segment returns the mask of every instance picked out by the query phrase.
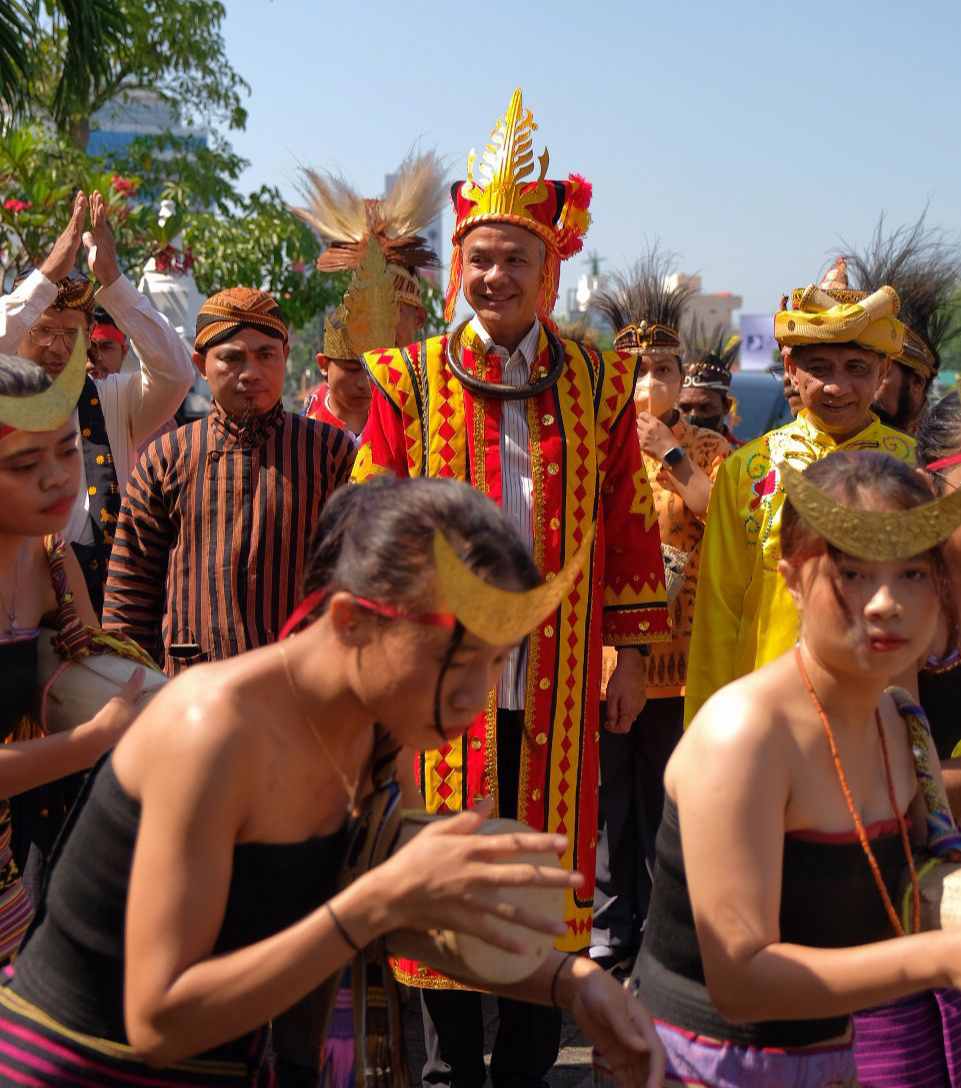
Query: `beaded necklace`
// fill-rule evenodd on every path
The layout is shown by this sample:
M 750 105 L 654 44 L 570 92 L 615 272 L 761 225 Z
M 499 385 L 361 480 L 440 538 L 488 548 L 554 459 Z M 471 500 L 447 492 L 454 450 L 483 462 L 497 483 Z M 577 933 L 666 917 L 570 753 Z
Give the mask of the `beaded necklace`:
M 824 729 L 837 774 L 840 787 L 855 826 L 856 832 L 892 926 L 897 936 L 904 936 L 905 932 L 883 880 L 879 867 L 854 801 L 840 757 L 830 721 L 816 692 L 803 660 L 800 646 L 795 646 L 795 655 L 800 675 Z M 890 762 L 879 710 L 875 710 L 875 717 L 880 743 L 889 797 L 900 832 L 903 847 L 911 878 L 913 907 L 912 933 L 920 932 L 920 888 L 905 820 L 898 807 L 891 773 Z

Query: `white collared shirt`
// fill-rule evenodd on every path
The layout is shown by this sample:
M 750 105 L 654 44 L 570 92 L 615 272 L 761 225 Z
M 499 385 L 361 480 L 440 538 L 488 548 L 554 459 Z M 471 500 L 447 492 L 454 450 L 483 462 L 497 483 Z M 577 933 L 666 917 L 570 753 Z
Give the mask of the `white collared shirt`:
M 138 371 L 112 374 L 96 382 L 117 479 L 121 494 L 137 460 L 139 447 L 177 411 L 195 376 L 191 354 L 164 315 L 122 275 L 113 283 L 96 291 L 96 301 L 108 311 L 129 340 L 141 363 Z M 16 290 L 0 298 L 0 351 L 13 354 L 27 332 L 56 300 L 57 286 L 36 269 Z M 78 497 L 63 535 L 68 542 L 92 543 L 94 538 L 89 516 L 89 500 L 83 461 Z
M 523 540 L 533 549 L 532 477 L 526 400 L 502 401 L 500 429 L 500 450 L 503 512 L 520 533 Z M 471 320 L 471 327 L 480 340 L 486 352 L 495 351 L 502 360 L 502 383 L 520 387 L 530 381 L 531 369 L 537 357 L 541 325 L 537 319 L 512 355 L 495 344 L 476 316 Z M 499 683 L 497 704 L 500 709 L 523 710 L 525 706 L 527 654 L 526 641 L 509 654 Z

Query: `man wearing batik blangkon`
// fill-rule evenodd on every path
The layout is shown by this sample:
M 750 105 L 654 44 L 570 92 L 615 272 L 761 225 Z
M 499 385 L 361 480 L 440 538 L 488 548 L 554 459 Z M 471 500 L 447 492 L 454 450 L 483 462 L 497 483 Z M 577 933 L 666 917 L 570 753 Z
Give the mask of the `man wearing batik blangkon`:
M 627 730 L 644 703 L 647 643 L 667 639 L 669 629 L 657 518 L 635 435 L 634 359 L 558 338 L 549 320 L 557 294 L 560 261 L 578 252 L 589 223 L 590 184 L 576 174 L 561 182 L 546 179 L 547 152 L 535 164 L 532 135 L 535 125 L 517 90 L 484 155 L 484 182 L 475 180 L 470 158 L 467 179 L 452 186 L 456 221 L 446 315 L 451 320 L 461 287 L 475 315 L 449 335 L 365 355 L 374 393 L 353 476 L 359 482 L 379 473 L 464 479 L 499 503 L 530 544 L 538 567 L 550 578 L 596 528 L 590 565 L 558 612 L 507 657 L 499 687 L 464 739 L 418 756 L 417 773 L 430 812 L 457 812 L 492 794 L 501 816 L 515 816 L 535 828 L 565 833 L 571 843 L 562 862 L 586 876 L 581 888 L 567 896 L 565 951 L 585 949 L 590 937 L 597 812 L 599 713 L 602 643 L 625 647 L 607 690 L 607 728 Z M 486 1075 L 479 994 L 453 991 L 457 985 L 419 964 L 404 961 L 394 966 L 399 979 L 423 991 L 428 1055 L 424 1084 L 480 1086 Z M 557 1057 L 561 1026 L 558 1011 L 503 1000 L 490 1071 L 494 1085 L 539 1085 Z
M 113 549 L 106 592 L 104 628 L 134 638 L 170 675 L 195 662 L 224 659 L 275 640 L 299 597 L 304 559 L 323 503 L 349 476 L 354 447 L 340 430 L 285 411 L 281 399 L 288 349 L 287 326 L 277 302 L 266 292 L 240 287 L 218 293 L 204 302 L 198 316 L 193 361 L 210 384 L 214 404 L 209 416 L 166 434 L 148 445 L 128 484 Z

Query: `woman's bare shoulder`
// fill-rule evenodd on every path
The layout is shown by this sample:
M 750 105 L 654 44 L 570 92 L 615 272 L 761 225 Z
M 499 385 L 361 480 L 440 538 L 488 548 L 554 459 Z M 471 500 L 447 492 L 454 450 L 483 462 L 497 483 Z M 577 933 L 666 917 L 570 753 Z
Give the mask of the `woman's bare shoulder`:
M 144 709 L 117 746 L 113 758 L 118 777 L 136 793 L 148 774 L 176 768 L 179 775 L 239 774 L 257 760 L 258 734 L 256 719 L 244 697 L 242 676 L 235 667 L 235 661 L 194 666 L 163 687 Z
M 789 741 L 786 723 L 783 673 L 776 662 L 723 687 L 707 700 L 692 722 L 677 750 L 684 763 L 703 768 L 709 760 L 713 766 L 724 766 L 730 761 L 735 761 L 740 765 L 770 758 Z

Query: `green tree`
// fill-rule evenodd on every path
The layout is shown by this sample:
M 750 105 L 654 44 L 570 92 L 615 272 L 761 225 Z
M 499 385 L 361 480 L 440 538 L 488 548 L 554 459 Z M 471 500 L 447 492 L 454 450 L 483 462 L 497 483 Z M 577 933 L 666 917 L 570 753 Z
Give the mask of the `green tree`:
M 60 133 L 81 149 L 87 146 L 93 114 L 110 102 L 121 101 L 130 92 L 149 91 L 167 103 L 174 118 L 184 124 L 237 129 L 245 127 L 247 114 L 242 103 L 250 88 L 229 62 L 222 33 L 225 5 L 218 0 L 28 0 L 27 25 L 30 29 L 28 81 L 24 90 L 29 116 L 51 118 Z M 22 10 L 18 25 L 23 26 L 24 0 L 12 0 Z
M 341 278 L 318 272 L 314 265 L 321 248 L 312 231 L 289 211 L 278 190 L 265 187 L 245 197 L 232 184 L 246 163 L 230 152 L 201 149 L 168 157 L 170 144 L 161 140 L 160 151 L 140 142 L 127 157 L 110 163 L 79 151 L 67 140 L 41 129 L 23 128 L 0 137 L 0 278 L 8 286 L 13 276 L 43 259 L 64 224 L 71 198 L 78 188 L 103 193 L 116 236 L 122 268 L 137 280 L 148 257 L 171 258 L 174 239 L 181 235 L 185 251 L 180 257 L 191 265 L 199 290 L 209 293 L 239 283 L 268 290 L 278 298 L 291 325 L 298 328 L 339 300 L 346 286 Z M 174 199 L 178 214 L 161 227 L 156 222 L 160 199 Z
M 15 121 L 31 113 L 31 104 L 40 82 L 43 86 L 50 116 L 59 117 L 67 104 L 98 95 L 110 76 L 107 57 L 124 42 L 125 27 L 122 15 L 112 0 L 0 0 L 0 117 L 5 113 Z M 59 45 L 59 65 L 49 69 L 50 52 L 43 47 L 50 35 L 56 35 Z
M 941 355 L 941 368 L 942 372 L 948 371 L 953 373 L 953 377 L 957 379 L 957 372 L 961 371 L 961 287 L 959 287 L 949 305 L 952 316 L 948 327 L 958 331 L 953 337 L 948 338 Z

